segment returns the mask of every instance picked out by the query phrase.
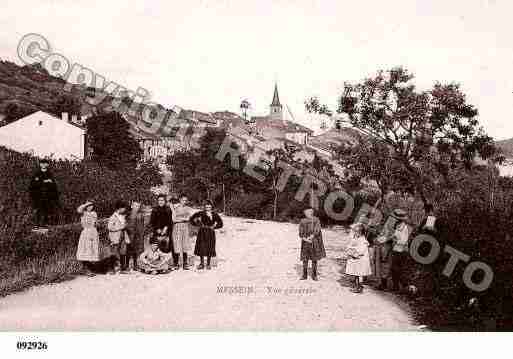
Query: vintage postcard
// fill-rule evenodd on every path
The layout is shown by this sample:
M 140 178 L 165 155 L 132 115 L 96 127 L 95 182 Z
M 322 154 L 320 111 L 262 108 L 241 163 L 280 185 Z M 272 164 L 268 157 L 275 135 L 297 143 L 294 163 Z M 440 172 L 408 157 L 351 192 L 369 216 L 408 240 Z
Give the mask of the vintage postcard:
M 226 0 L 160 1 L 3 1 L 1 6 L 0 81 L 0 332 L 236 332 L 247 331 L 270 332 L 427 332 L 510 331 L 513 327 L 513 123 L 513 99 L 511 23 L 512 3 L 498 0 L 446 1 L 315 1 L 311 0 L 237 1 Z M 17 351 L 44 351 L 49 345 L 43 340 L 18 340 Z

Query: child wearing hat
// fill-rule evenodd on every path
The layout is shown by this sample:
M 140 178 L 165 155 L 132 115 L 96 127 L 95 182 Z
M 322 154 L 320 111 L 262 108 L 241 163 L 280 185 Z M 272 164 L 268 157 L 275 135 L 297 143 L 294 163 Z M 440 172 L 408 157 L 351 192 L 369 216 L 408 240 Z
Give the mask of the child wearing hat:
M 77 260 L 83 262 L 87 275 L 91 276 L 95 275 L 92 271 L 92 263 L 98 262 L 100 261 L 99 240 L 98 232 L 96 228 L 97 218 L 97 214 L 94 210 L 94 205 L 92 201 L 88 201 L 77 208 L 77 212 L 81 215 L 81 224 L 83 229 L 80 235 L 76 255 Z
M 403 273 L 405 269 L 409 255 L 408 241 L 409 239 L 410 230 L 406 222 L 407 218 L 407 213 L 403 210 L 397 209 L 392 212 L 391 217 L 396 220 L 392 237 L 391 268 L 391 274 L 393 285 L 393 291 L 399 291 L 401 285 L 405 285 L 403 278 L 404 277 Z
M 385 224 L 386 229 L 392 227 L 387 233 L 377 239 L 381 243 L 391 243 L 391 252 L 388 257 L 389 267 L 390 267 L 389 274 L 393 283 L 393 291 L 400 291 L 400 285 L 405 284 L 403 279 L 404 275 L 403 272 L 405 269 L 409 256 L 408 239 L 409 241 L 410 230 L 406 222 L 408 217 L 406 211 L 399 209 L 394 209 Z
M 363 287 L 360 281 L 360 277 L 371 275 L 372 273 L 368 246 L 369 246 L 364 233 L 364 225 L 361 223 L 354 223 L 351 227 L 351 240 L 349 246 L 346 251 L 347 251 L 348 258 L 346 264 L 346 274 L 347 274 L 353 277 L 353 288 L 350 290 L 355 293 L 360 293 L 363 291 Z

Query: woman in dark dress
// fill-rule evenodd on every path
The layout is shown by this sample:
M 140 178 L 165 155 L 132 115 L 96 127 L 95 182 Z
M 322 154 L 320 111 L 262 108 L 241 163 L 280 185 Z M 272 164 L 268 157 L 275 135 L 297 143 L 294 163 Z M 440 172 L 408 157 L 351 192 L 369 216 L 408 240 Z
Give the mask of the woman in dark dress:
M 190 218 L 190 223 L 199 227 L 194 252 L 194 254 L 200 257 L 200 264 L 197 269 L 205 269 L 204 262 L 204 257 L 207 257 L 207 264 L 206 269 L 211 270 L 211 257 L 216 257 L 216 252 L 215 248 L 216 242 L 215 230 L 223 227 L 223 223 L 219 215 L 212 210 L 212 202 L 205 202 L 204 210 L 196 213 Z
M 173 253 L 172 241 L 170 241 L 170 235 L 172 232 L 173 221 L 172 220 L 172 212 L 171 208 L 167 206 L 166 201 L 166 195 L 160 194 L 157 199 L 157 206 L 152 209 L 150 220 L 150 225 L 152 229 L 153 233 L 153 238 L 156 238 L 159 242 L 159 249 L 164 253 Z

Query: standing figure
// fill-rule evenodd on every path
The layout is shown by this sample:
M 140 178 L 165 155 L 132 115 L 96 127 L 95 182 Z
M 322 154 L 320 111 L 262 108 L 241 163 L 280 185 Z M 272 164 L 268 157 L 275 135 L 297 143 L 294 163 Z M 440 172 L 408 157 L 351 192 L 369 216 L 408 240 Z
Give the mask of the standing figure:
M 166 196 L 162 194 L 157 197 L 157 206 L 153 208 L 151 214 L 150 223 L 153 233 L 154 238 L 159 241 L 159 246 L 160 250 L 164 253 L 173 253 L 173 246 L 170 240 L 170 236 L 172 232 L 172 212 L 171 208 L 167 205 L 166 200 Z
M 42 158 L 39 163 L 39 168 L 33 176 L 30 183 L 29 190 L 33 208 L 35 212 L 35 223 L 36 227 L 44 227 L 48 226 L 50 218 L 55 212 L 59 204 L 59 195 L 57 185 L 55 180 L 48 168 L 49 164 L 48 160 Z
M 115 207 L 115 211 L 108 221 L 109 238 L 111 243 L 111 248 L 112 252 L 116 258 L 117 263 L 116 267 L 119 265 L 122 274 L 126 274 L 128 269 L 128 258 L 127 254 L 130 241 L 127 231 L 127 226 L 125 214 L 127 205 L 122 201 L 118 201 Z
M 364 277 L 372 274 L 368 247 L 369 244 L 365 237 L 365 229 L 363 223 L 354 223 L 351 227 L 351 238 L 348 249 L 347 248 L 348 258 L 346 264 L 346 274 L 353 276 L 353 288 L 350 290 L 355 293 L 360 293 L 363 291 L 363 287 L 360 281 L 360 277 Z
M 429 203 L 427 203 L 424 208 L 425 213 L 425 217 L 412 235 L 412 239 L 420 235 L 428 236 L 436 240 L 442 249 L 446 244 L 447 240 L 445 226 L 443 219 L 436 217 L 433 205 Z M 434 277 L 433 285 L 434 283 L 435 292 L 439 290 L 447 276 L 442 275 L 446 264 L 446 259 L 439 255 L 430 265 L 433 269 L 432 273 Z M 415 276 L 420 272 L 421 268 L 415 261 L 410 260 L 408 264 L 415 267 L 414 270 L 407 268 L 414 274 L 411 279 L 416 280 Z M 423 248 L 418 248 L 420 256 L 428 255 Z
M 145 248 L 144 243 L 144 239 L 146 232 L 146 228 L 144 215 L 141 210 L 141 203 L 133 201 L 131 205 L 131 210 L 130 214 L 128 218 L 127 228 L 128 234 L 130 238 L 130 243 L 128 247 L 128 261 L 132 260 L 133 266 L 133 270 L 138 270 L 138 264 L 137 264 L 139 256 L 143 253 Z
M 172 195 L 168 195 L 166 198 L 167 205 L 168 205 L 171 210 L 173 210 L 175 206 L 179 201 L 176 197 L 177 196 Z
M 99 238 L 98 232 L 96 228 L 97 220 L 97 214 L 94 210 L 93 202 L 89 201 L 78 207 L 77 211 L 81 216 L 81 224 L 83 228 L 79 238 L 76 255 L 77 260 L 83 262 L 87 275 L 93 276 L 92 265 L 100 261 Z
M 188 266 L 187 257 L 188 253 L 191 249 L 191 243 L 189 229 L 189 220 L 193 213 L 193 209 L 187 206 L 187 197 L 184 195 L 180 195 L 180 202 L 174 206 L 174 210 L 172 214 L 173 222 L 174 224 L 172 234 L 174 249 L 174 257 L 175 269 L 178 269 L 177 264 L 179 260 L 179 255 L 182 254 L 183 258 L 183 270 L 189 270 Z
M 389 273 L 393 283 L 393 291 L 400 291 L 400 286 L 405 284 L 403 272 L 408 264 L 409 256 L 408 240 L 410 231 L 406 223 L 407 217 L 407 213 L 401 209 L 395 209 L 390 216 L 389 220 L 387 220 L 386 226 L 392 219 L 392 227 L 385 235 L 378 237 L 378 241 L 382 243 L 391 243 L 391 249 L 388 258 L 390 268 Z
M 194 254 L 200 257 L 200 264 L 197 268 L 201 270 L 205 268 L 204 263 L 204 257 L 207 257 L 207 269 L 211 270 L 211 257 L 216 257 L 216 239 L 215 230 L 223 227 L 223 223 L 219 215 L 212 210 L 212 203 L 208 200 L 204 206 L 204 210 L 196 213 L 190 218 L 190 223 L 199 227 L 194 252 Z
M 300 260 L 303 262 L 303 275 L 300 280 L 307 280 L 308 261 L 312 260 L 312 279 L 316 281 L 318 280 L 317 264 L 318 260 L 326 257 L 325 249 L 322 237 L 321 225 L 319 219 L 315 217 L 313 208 L 308 208 L 304 210 L 305 218 L 300 221 L 299 228 L 299 236 L 301 240 Z
M 159 248 L 159 244 L 153 237 L 150 242 L 150 246 L 139 256 L 138 261 L 138 266 L 143 273 L 153 274 L 168 273 L 169 271 L 169 265 L 170 255 L 161 252 Z
M 375 276 L 381 281 L 377 289 L 380 290 L 386 290 L 389 276 L 390 278 L 391 257 L 392 243 L 390 239 L 393 232 L 396 220 L 390 217 L 384 224 L 380 234 L 376 233 L 376 238 L 373 238 L 372 243 L 373 255 L 371 265 Z

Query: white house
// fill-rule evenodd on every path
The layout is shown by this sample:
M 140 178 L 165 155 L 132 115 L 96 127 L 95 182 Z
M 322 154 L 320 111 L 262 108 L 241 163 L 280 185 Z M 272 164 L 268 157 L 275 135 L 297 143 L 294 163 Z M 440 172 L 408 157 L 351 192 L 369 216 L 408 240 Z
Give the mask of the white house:
M 28 152 L 38 157 L 51 157 L 55 159 L 59 159 L 80 160 L 84 159 L 86 142 L 85 129 L 76 121 L 70 121 L 67 113 L 63 113 L 62 118 L 56 117 L 43 111 L 39 111 L 11 123 L 0 128 L 0 145 L 19 152 Z

